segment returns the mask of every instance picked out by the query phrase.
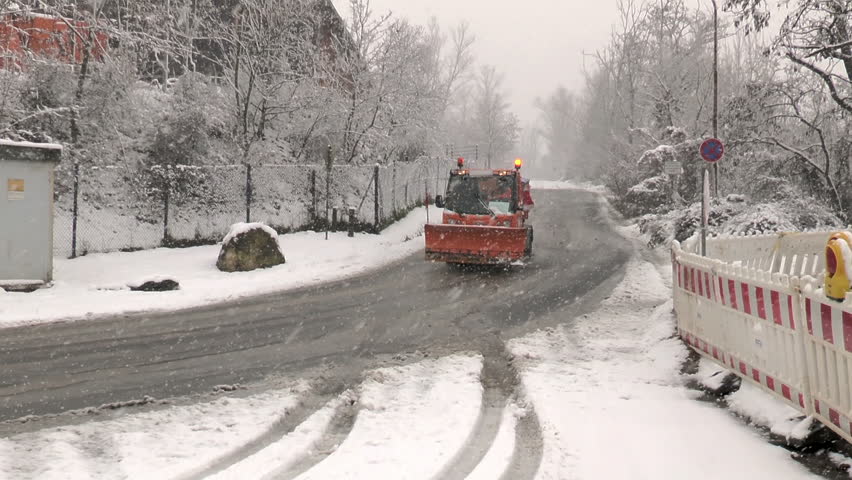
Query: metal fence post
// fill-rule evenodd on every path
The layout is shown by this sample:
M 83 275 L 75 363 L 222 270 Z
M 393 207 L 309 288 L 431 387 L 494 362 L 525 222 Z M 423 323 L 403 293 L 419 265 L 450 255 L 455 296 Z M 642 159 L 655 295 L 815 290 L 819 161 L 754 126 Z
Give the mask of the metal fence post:
M 397 194 L 396 196 L 397 188 L 396 184 L 397 182 L 397 173 L 396 160 L 394 160 L 392 164 L 392 173 L 391 196 L 392 201 L 391 203 L 392 215 L 395 216 L 398 210 L 397 205 Z
M 338 229 L 338 223 L 339 207 L 335 206 L 332 209 L 332 214 L 331 227 L 332 231 L 337 231 Z
M 251 223 L 251 218 L 252 192 L 252 165 L 247 163 L 246 166 L 246 185 L 245 189 L 246 203 L 246 223 Z
M 72 225 L 72 235 L 71 258 L 77 258 L 77 243 L 78 221 L 78 209 L 79 187 L 79 165 L 75 160 L 73 168 L 73 202 Z
M 163 195 L 164 208 L 163 223 L 163 243 L 168 244 L 170 239 L 169 228 L 169 219 L 170 199 L 171 181 L 169 167 L 166 167 L 165 172 Z
M 316 223 L 317 219 L 317 202 L 316 179 L 316 170 L 312 169 L 308 175 L 308 179 L 310 186 L 311 201 L 310 214 L 310 223 L 312 224 Z
M 374 206 L 375 228 L 377 234 L 380 230 L 380 224 L 381 220 L 380 215 L 380 192 L 379 173 L 380 167 L 378 163 L 374 167 Z
M 326 166 L 326 203 L 325 216 L 326 224 L 325 235 L 325 239 L 328 240 L 329 224 L 330 195 L 333 160 L 332 151 L 332 147 L 330 144 L 327 151 Z
M 424 181 L 425 188 L 424 191 L 424 205 L 426 209 L 427 224 L 430 223 L 429 204 L 430 200 L 429 195 L 429 181 L 428 176 Z
M 440 173 L 436 168 L 435 177 L 435 187 L 434 191 L 436 196 L 440 191 L 440 180 L 439 175 L 440 177 Z
M 355 214 L 356 210 L 354 207 L 349 207 L 348 210 L 349 219 L 348 222 L 348 237 L 354 237 L 355 218 Z

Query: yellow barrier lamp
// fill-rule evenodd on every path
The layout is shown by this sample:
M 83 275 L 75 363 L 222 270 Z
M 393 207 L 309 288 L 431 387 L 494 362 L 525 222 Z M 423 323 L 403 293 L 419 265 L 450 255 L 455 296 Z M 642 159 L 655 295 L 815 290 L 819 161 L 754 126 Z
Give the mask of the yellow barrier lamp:
M 827 245 L 825 253 L 826 257 L 826 269 L 824 290 L 827 297 L 837 301 L 844 301 L 848 292 L 850 292 L 850 272 L 847 271 L 847 267 L 852 261 L 852 233 L 848 232 L 835 232 L 830 238 Z

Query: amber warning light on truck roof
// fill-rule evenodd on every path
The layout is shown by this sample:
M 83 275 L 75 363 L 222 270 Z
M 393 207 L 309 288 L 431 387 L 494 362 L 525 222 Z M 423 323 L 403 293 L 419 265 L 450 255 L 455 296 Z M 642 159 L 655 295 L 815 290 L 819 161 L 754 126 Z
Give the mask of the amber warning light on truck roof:
M 522 159 L 518 158 L 519 159 L 516 159 L 514 163 L 515 167 L 515 168 L 519 170 L 522 166 L 523 162 Z

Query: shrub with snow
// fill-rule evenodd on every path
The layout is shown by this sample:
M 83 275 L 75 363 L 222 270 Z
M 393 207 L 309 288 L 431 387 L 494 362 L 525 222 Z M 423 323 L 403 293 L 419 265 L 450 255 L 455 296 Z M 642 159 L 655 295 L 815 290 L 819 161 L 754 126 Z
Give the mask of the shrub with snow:
M 842 226 L 843 222 L 826 207 L 811 199 L 800 196 L 781 201 L 752 204 L 744 195 L 730 195 L 723 199 L 714 199 L 711 203 L 711 210 L 709 214 L 709 234 L 757 234 L 784 231 L 799 231 L 817 228 L 829 229 Z M 651 214 L 643 216 L 639 221 L 640 231 L 648 236 L 650 246 L 665 245 L 673 240 L 684 241 L 698 231 L 701 225 L 701 204 L 697 202 L 685 207 L 661 214 Z
M 698 140 L 689 138 L 683 129 L 667 126 L 661 133 L 660 143 L 657 147 L 644 151 L 636 162 L 639 183 L 620 192 L 616 205 L 624 216 L 633 217 L 654 213 L 659 213 L 671 204 L 672 195 L 693 202 L 700 193 L 698 188 L 700 174 L 703 170 L 704 162 L 697 158 Z M 664 166 L 670 162 L 679 162 L 682 173 L 675 178 L 664 173 Z M 623 171 L 613 173 L 614 177 L 622 177 L 631 183 L 637 180 L 629 180 L 636 173 Z
M 664 175 L 661 175 L 649 178 L 630 188 L 624 197 L 620 201 L 621 209 L 622 213 L 628 216 L 637 216 L 657 212 L 670 203 L 671 195 L 671 183 L 668 176 Z

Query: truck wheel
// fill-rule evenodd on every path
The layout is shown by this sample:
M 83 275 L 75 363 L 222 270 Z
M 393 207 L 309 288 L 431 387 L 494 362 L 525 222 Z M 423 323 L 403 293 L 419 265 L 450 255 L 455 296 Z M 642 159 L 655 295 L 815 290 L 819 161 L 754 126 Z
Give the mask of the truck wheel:
M 534 237 L 534 233 L 533 228 L 531 225 L 527 230 L 527 244 L 525 250 L 525 256 L 530 257 L 532 256 L 532 248 Z

